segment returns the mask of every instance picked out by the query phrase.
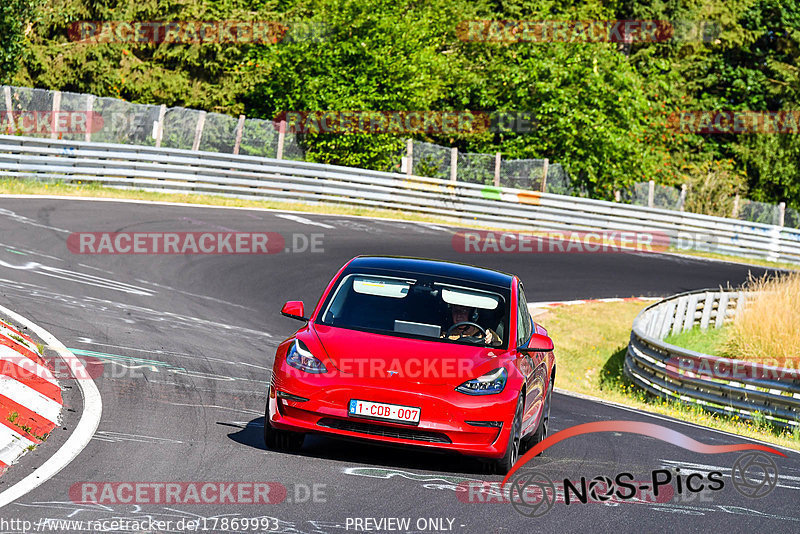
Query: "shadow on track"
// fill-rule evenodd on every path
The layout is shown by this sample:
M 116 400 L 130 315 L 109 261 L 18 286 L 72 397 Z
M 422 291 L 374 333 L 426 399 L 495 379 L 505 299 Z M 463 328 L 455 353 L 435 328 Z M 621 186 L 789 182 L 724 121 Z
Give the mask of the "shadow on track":
M 482 474 L 485 468 L 483 463 L 477 459 L 446 452 L 432 452 L 413 447 L 397 446 L 397 447 L 354 439 L 344 439 L 316 434 L 307 434 L 302 449 L 297 453 L 271 451 L 267 453 L 313 458 L 375 466 L 464 474 Z M 261 450 L 266 450 L 263 434 L 264 416 L 249 421 L 244 428 L 229 423 L 217 422 L 220 426 L 233 426 L 240 430 L 227 434 L 228 438 L 239 444 Z

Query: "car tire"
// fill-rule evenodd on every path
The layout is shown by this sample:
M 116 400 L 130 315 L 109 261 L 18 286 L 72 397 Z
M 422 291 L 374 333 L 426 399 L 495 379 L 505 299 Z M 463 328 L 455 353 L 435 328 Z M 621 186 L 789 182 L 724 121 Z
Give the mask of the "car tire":
M 524 407 L 523 397 L 520 393 L 518 400 L 506 451 L 503 457 L 491 463 L 491 467 L 494 472 L 499 475 L 503 475 L 507 474 L 518 460 L 520 456 L 522 446 L 521 441 L 522 423 Z
M 524 448 L 528 450 L 545 439 L 548 435 L 549 419 L 552 391 L 552 386 L 548 391 L 545 401 L 544 406 L 539 424 L 537 428 L 531 436 L 526 441 Z M 540 453 L 536 456 L 539 456 L 543 453 Z
M 268 450 L 275 450 L 287 452 L 298 452 L 302 447 L 304 441 L 305 435 L 301 433 L 292 432 L 276 429 L 270 424 L 269 405 L 270 392 L 268 391 L 264 422 L 264 439 L 265 445 Z

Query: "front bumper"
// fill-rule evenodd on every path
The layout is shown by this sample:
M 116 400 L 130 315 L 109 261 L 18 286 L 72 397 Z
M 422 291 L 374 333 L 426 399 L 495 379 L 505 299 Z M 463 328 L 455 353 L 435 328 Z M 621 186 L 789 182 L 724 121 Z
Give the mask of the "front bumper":
M 329 381 L 322 375 L 316 375 L 307 379 L 282 377 L 277 373 L 273 379 L 268 405 L 270 424 L 279 429 L 304 432 L 314 432 L 375 441 L 384 443 L 453 451 L 473 456 L 499 459 L 505 453 L 517 399 L 517 393 L 508 387 L 498 395 L 473 396 L 457 393 L 451 385 L 424 386 L 390 379 L 369 381 L 339 378 Z M 347 406 L 351 398 L 421 408 L 420 424 L 412 425 L 348 416 Z M 278 391 L 309 400 L 303 401 L 278 397 Z M 487 426 L 490 422 L 500 426 Z

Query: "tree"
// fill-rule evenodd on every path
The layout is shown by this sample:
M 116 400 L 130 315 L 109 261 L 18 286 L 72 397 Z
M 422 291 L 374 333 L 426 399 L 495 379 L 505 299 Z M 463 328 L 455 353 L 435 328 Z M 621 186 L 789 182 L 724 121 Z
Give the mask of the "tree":
M 19 68 L 23 54 L 28 50 L 27 35 L 31 31 L 32 17 L 40 0 L 4 0 L 0 5 L 0 83 L 7 84 L 11 77 Z

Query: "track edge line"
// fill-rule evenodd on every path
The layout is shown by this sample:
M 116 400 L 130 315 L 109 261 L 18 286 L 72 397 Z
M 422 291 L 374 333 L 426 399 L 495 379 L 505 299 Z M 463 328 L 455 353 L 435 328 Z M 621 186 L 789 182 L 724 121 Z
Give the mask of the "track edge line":
M 79 359 L 67 349 L 65 345 L 46 330 L 24 317 L 0 304 L 0 311 L 15 322 L 26 326 L 48 345 L 53 348 L 72 370 L 75 377 L 88 377 L 86 378 L 75 378 L 83 399 L 83 412 L 76 427 L 61 447 L 41 465 L 24 478 L 0 494 L 0 509 L 31 491 L 53 477 L 77 457 L 88 444 L 98 428 L 102 414 L 102 400 L 99 390 Z

